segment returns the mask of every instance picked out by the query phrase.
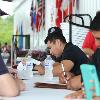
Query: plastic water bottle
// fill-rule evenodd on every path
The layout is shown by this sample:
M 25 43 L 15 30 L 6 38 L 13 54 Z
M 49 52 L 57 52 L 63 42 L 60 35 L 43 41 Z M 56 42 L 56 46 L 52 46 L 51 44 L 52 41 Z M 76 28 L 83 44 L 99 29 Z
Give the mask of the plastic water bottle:
M 30 57 L 32 56 L 28 56 L 28 58 L 26 64 L 26 68 L 28 76 L 31 77 L 33 76 L 33 70 L 32 72 L 33 66 L 33 58 Z
M 51 80 L 52 80 L 53 76 L 52 69 L 53 69 L 53 65 L 54 61 L 52 59 L 50 55 L 47 55 L 47 57 L 44 62 L 45 70 L 45 77 L 46 77 Z
M 26 64 L 27 65 L 27 69 L 31 69 L 32 71 L 33 65 L 33 58 L 32 60 L 31 56 L 28 56 Z

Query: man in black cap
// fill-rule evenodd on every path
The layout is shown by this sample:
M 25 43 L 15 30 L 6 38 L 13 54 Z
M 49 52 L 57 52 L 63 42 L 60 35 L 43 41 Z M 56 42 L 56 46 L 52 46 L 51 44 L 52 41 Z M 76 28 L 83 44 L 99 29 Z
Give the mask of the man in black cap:
M 66 83 L 67 81 L 67 87 L 68 89 L 72 89 L 76 90 L 81 88 L 81 85 L 77 84 L 78 83 L 82 84 L 81 83 L 81 76 L 80 65 L 86 63 L 88 63 L 88 59 L 86 55 L 84 53 L 78 46 L 74 45 L 71 43 L 67 43 L 65 37 L 63 35 L 62 30 L 58 27 L 52 27 L 48 30 L 48 34 L 45 40 L 45 45 L 46 43 L 51 55 L 53 55 L 57 58 L 59 57 L 61 58 L 59 63 L 55 66 L 53 68 L 53 74 L 57 76 L 58 75 L 61 73 L 63 72 L 61 71 L 65 71 L 68 76 L 67 75 L 67 79 L 69 80 L 65 81 L 62 79 L 60 79 L 61 84 L 62 83 Z

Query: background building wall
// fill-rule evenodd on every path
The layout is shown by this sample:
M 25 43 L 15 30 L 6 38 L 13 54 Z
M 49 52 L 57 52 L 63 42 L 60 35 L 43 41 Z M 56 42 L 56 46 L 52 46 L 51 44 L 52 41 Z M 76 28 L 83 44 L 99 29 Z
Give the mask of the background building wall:
M 100 0 L 80 0 L 80 11 L 78 12 L 83 13 L 87 13 L 91 15 L 92 17 L 92 19 L 95 15 L 97 11 L 100 11 Z

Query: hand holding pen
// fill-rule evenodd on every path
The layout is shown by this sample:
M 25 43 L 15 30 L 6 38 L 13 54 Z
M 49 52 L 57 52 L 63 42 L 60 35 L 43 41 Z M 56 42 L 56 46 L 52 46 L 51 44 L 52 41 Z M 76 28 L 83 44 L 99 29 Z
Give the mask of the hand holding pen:
M 59 82 L 61 83 L 68 84 L 69 80 L 73 77 L 73 74 L 70 72 L 65 71 L 65 69 L 63 63 L 61 63 L 62 72 L 59 76 Z
M 65 82 L 67 85 L 67 78 L 66 80 L 67 76 L 62 62 L 61 65 L 64 77 Z

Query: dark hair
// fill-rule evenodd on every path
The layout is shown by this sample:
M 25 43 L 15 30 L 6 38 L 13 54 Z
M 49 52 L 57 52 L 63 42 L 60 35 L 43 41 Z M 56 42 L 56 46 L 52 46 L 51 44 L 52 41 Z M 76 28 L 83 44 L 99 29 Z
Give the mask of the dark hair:
M 97 48 L 94 54 L 93 55 L 92 60 L 95 66 L 96 66 L 100 67 L 100 48 Z
M 100 48 L 97 48 L 95 52 L 92 57 L 92 65 L 93 63 L 96 67 L 97 72 L 99 80 L 100 80 Z
M 46 45 L 48 41 L 53 42 L 57 39 L 59 39 L 61 42 L 66 43 L 66 40 L 64 36 L 63 35 L 62 30 L 58 27 L 52 27 L 48 30 L 48 34 L 45 40 L 44 41 Z
M 100 12 L 98 12 L 90 24 L 90 30 L 96 31 L 100 31 Z
M 96 14 L 97 16 L 100 12 L 100 11 L 97 11 Z

